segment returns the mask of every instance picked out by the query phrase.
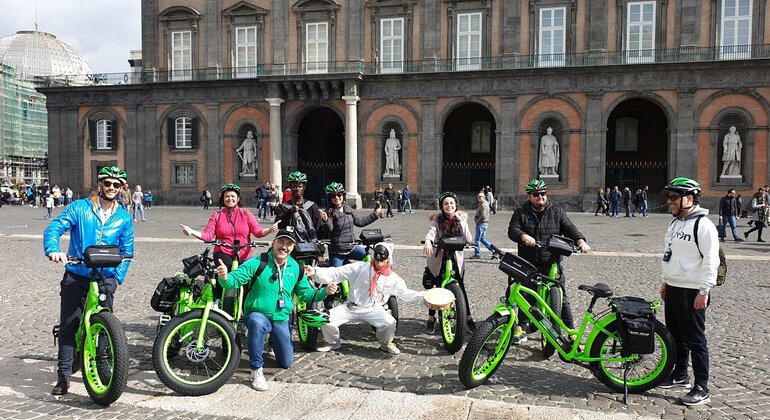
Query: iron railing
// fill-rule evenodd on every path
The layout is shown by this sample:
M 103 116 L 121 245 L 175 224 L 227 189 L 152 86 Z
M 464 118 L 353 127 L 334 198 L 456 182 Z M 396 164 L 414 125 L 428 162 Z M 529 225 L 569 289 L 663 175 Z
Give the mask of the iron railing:
M 494 187 L 494 176 L 495 162 L 445 162 L 442 166 L 442 189 L 460 193 L 476 194 L 483 188 L 488 185 Z
M 707 47 L 687 46 L 669 49 L 618 51 L 602 51 L 568 54 L 519 55 L 454 59 L 430 59 L 407 61 L 375 62 L 353 61 L 332 61 L 326 62 L 274 64 L 235 68 L 211 68 L 170 71 L 166 70 L 146 70 L 134 73 L 104 73 L 81 75 L 58 76 L 39 79 L 38 83 L 44 86 L 78 85 L 87 84 L 96 85 L 139 84 L 165 82 L 250 79 L 279 76 L 320 76 L 328 74 L 347 74 L 374 75 L 456 72 L 519 69 L 586 67 L 594 66 L 708 62 L 719 61 L 765 59 L 770 58 L 770 43 L 719 47 Z

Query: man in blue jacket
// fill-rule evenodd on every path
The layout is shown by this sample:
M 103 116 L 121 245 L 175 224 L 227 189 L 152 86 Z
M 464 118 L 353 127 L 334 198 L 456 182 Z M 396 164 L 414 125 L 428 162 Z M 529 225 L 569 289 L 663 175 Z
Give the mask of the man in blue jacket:
M 116 202 L 121 189 L 127 182 L 127 173 L 115 166 L 101 168 L 98 177 L 98 196 L 77 200 L 67 207 L 45 230 L 43 241 L 45 255 L 53 262 L 65 264 L 69 256 L 82 258 L 84 249 L 92 245 L 118 245 L 122 255 L 133 255 L 134 237 L 133 223 L 130 214 Z M 67 393 L 74 359 L 75 347 L 75 335 L 82 316 L 84 300 L 89 288 L 90 278 L 90 270 L 82 264 L 66 265 L 61 285 L 60 325 L 58 357 L 57 382 L 52 391 L 52 395 L 63 395 Z M 129 261 L 125 261 L 115 268 L 104 268 L 103 273 L 106 279 L 106 300 L 100 304 L 106 307 L 112 308 L 113 296 L 118 284 L 123 284 L 129 265 Z M 70 230 L 70 243 L 68 252 L 62 252 L 59 245 L 60 238 Z

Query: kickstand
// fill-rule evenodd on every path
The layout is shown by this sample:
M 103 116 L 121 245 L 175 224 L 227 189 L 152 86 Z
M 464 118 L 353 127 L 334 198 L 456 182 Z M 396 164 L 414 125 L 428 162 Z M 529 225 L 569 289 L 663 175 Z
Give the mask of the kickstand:
M 627 375 L 631 368 L 631 363 L 629 362 L 625 362 L 624 365 L 623 386 L 623 405 L 627 405 L 628 390 L 627 383 Z

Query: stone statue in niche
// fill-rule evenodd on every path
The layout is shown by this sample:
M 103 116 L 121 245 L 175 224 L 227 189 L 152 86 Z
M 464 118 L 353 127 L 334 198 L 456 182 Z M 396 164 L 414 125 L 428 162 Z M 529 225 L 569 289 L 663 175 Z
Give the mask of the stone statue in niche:
M 401 173 L 401 167 L 399 157 L 399 152 L 401 149 L 401 143 L 395 134 L 395 130 L 391 128 L 389 137 L 386 141 L 384 146 L 385 156 L 385 171 L 383 175 L 385 177 L 400 177 Z
M 242 176 L 255 176 L 256 172 L 257 143 L 252 131 L 248 131 L 246 137 L 236 151 L 242 162 L 242 169 L 239 175 Z
M 742 143 L 739 135 L 736 131 L 736 126 L 731 126 L 728 133 L 724 136 L 723 143 L 723 153 L 722 157 L 723 165 L 721 176 L 740 176 Z
M 552 135 L 553 129 L 550 127 L 547 128 L 547 134 L 543 135 L 540 142 L 539 165 L 540 175 L 557 175 L 558 167 L 560 160 L 560 156 L 559 145 L 556 137 Z

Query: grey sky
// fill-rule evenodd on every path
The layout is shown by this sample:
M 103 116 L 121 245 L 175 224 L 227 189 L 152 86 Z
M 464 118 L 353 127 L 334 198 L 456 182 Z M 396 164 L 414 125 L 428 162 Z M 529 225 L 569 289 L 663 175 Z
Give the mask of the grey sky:
M 71 46 L 83 56 L 95 73 L 104 73 L 125 72 L 129 70 L 128 60 L 131 49 L 141 50 L 141 27 L 140 0 L 37 0 L 37 14 L 38 30 L 50 33 Z M 0 38 L 13 34 L 21 30 L 33 30 L 35 22 L 35 0 L 0 0 Z

